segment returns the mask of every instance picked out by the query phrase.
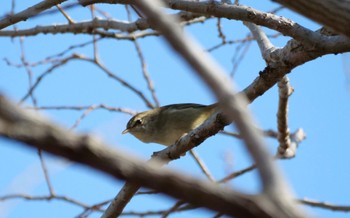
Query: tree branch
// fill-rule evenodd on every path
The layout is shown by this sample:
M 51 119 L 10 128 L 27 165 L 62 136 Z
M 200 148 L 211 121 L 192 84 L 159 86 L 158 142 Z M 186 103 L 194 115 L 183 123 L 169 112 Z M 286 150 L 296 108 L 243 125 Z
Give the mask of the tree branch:
M 270 28 L 299 41 L 303 44 L 310 46 L 322 46 L 322 44 L 330 39 L 321 34 L 308 29 L 286 18 L 270 13 L 263 12 L 243 5 L 222 4 L 214 1 L 203 1 L 173 0 L 162 0 L 167 4 L 163 7 L 168 7 L 173 9 L 202 14 L 207 16 L 211 16 L 250 22 Z M 84 6 L 97 3 L 105 3 L 114 4 L 118 3 L 123 4 L 135 4 L 135 0 L 124 1 L 116 0 L 79 0 L 79 3 Z
M 270 41 L 266 34 L 263 32 L 259 26 L 253 23 L 247 22 L 243 22 L 249 29 L 257 42 L 258 45 L 263 58 L 267 64 L 273 61 L 270 56 L 272 51 L 276 49 Z
M 59 4 L 67 0 L 55 0 L 45 1 L 45 0 L 39 3 L 20 12 L 13 15 L 6 16 L 4 19 L 0 20 L 0 29 L 3 29 L 18 22 L 27 20 L 27 19 L 32 17 L 47 9 Z
M 301 203 L 310 206 L 315 207 L 332 210 L 334 211 L 338 211 L 349 212 L 350 210 L 350 205 L 339 205 L 323 202 L 307 199 L 300 199 L 302 200 L 297 200 Z
M 289 79 L 285 76 L 284 76 L 281 81 L 278 82 L 279 94 L 279 102 L 277 115 L 278 137 L 279 144 L 278 151 L 278 156 L 284 158 L 290 158 L 295 156 L 296 151 L 296 147 L 292 147 L 291 145 L 291 141 L 290 132 L 288 126 L 288 102 L 289 96 L 293 93 L 293 89 L 289 82 Z
M 110 19 L 106 20 L 95 18 L 90 21 L 84 21 L 66 24 L 59 24 L 43 26 L 38 26 L 31 28 L 26 29 L 4 30 L 0 31 L 0 36 L 8 36 L 12 37 L 25 36 L 34 36 L 40 34 L 61 34 L 65 33 L 84 34 L 99 34 L 102 36 L 108 36 L 107 33 L 112 34 L 108 37 L 113 37 L 121 39 L 125 38 L 128 39 L 126 34 L 122 35 L 114 32 L 102 32 L 98 31 L 99 29 L 108 30 L 118 30 L 130 34 L 138 30 L 146 30 L 151 28 L 147 20 L 148 19 L 141 18 L 133 22 L 129 22 Z M 203 15 L 187 12 L 181 12 L 170 16 L 176 16 L 180 17 L 183 22 L 190 21 L 194 19 L 202 16 Z M 133 34 L 135 39 L 140 34 Z M 129 37 L 131 40 L 133 39 Z
M 295 0 L 291 1 L 287 0 L 272 0 L 279 3 L 286 7 L 287 7 L 301 14 L 306 17 L 311 19 L 328 27 L 330 27 L 338 32 L 350 37 L 350 29 L 345 27 L 349 26 L 350 20 L 350 2 L 341 0 L 321 0 L 323 1 L 315 0 L 310 0 L 306 1 L 302 0 Z

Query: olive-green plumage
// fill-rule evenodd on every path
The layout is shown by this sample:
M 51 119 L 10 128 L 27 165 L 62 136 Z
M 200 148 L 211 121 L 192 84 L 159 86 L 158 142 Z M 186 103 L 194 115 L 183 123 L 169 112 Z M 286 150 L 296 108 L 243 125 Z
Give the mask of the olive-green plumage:
M 128 132 L 130 133 L 140 140 L 146 143 L 154 142 L 168 146 L 174 144 L 179 138 L 197 127 L 209 118 L 217 109 L 217 104 L 207 105 L 209 106 L 204 105 L 187 103 L 188 104 L 174 104 L 161 107 L 139 113 L 130 119 L 125 130 L 124 129 L 123 134 Z

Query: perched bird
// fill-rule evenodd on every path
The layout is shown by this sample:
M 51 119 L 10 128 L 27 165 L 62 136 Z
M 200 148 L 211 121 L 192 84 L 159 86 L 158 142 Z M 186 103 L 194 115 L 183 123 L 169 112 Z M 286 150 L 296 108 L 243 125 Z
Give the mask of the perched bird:
M 182 136 L 199 126 L 218 110 L 217 104 L 208 105 L 204 105 L 189 103 L 183 104 L 174 104 L 161 107 L 142 112 L 137 114 L 128 121 L 126 128 L 121 134 L 130 133 L 143 142 L 148 143 L 152 142 L 168 146 L 173 144 Z

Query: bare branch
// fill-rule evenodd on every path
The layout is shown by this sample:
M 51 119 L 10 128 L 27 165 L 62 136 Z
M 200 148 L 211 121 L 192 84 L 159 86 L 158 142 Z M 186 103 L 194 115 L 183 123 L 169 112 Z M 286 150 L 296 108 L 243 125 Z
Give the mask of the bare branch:
M 177 202 L 170 208 L 162 214 L 162 218 L 165 218 L 169 216 L 170 214 L 171 213 L 175 211 L 182 211 L 180 210 L 179 210 L 182 205 L 186 203 L 183 201 L 179 201 Z
M 289 1 L 287 0 L 273 0 L 279 3 L 286 7 L 296 11 L 309 18 L 326 26 L 330 27 L 335 30 L 349 37 L 350 37 L 350 32 L 349 28 L 343 28 L 350 23 L 350 1 L 332 0 L 324 0 L 320 1 L 316 0 L 309 0 L 306 2 L 302 0 Z
M 266 35 L 260 28 L 260 27 L 252 23 L 248 22 L 243 22 L 250 30 L 252 34 L 257 42 L 261 52 L 262 56 L 266 63 L 268 63 L 272 62 L 271 57 L 270 55 L 272 51 L 276 49 L 270 41 L 268 37 Z
M 80 116 L 74 123 L 70 128 L 72 130 L 78 127 L 78 126 L 84 118 L 92 112 L 97 109 L 97 107 L 96 109 L 93 105 L 91 106 L 84 111 Z
M 119 30 L 125 32 L 133 32 L 137 30 L 143 30 L 149 28 L 149 24 L 147 23 L 145 19 L 140 19 L 134 22 L 126 22 L 114 20 L 101 20 L 96 18 L 91 21 L 86 21 L 69 24 L 61 24 L 45 26 L 35 26 L 37 27 L 21 30 L 6 30 L 0 31 L 0 36 L 33 36 L 41 33 L 45 33 L 45 34 L 49 33 L 53 34 L 64 33 L 76 33 L 74 34 L 83 33 L 93 33 L 95 29 L 104 29 Z
M 140 97 L 145 103 L 149 108 L 154 108 L 154 106 L 150 101 L 150 100 L 146 98 L 146 97 L 141 91 L 137 89 L 129 83 L 120 77 L 114 74 L 106 67 L 100 62 L 96 61 L 98 60 L 93 60 L 86 58 L 84 59 L 86 60 L 95 63 L 97 66 L 111 78 L 117 81 L 127 88 L 129 89 Z
M 278 133 L 276 131 L 272 130 L 260 130 L 265 137 L 277 138 Z M 240 139 L 242 138 L 241 134 L 233 132 L 229 132 L 224 130 L 224 131 L 219 132 L 225 135 L 231 136 L 236 138 L 240 138 Z
M 251 22 L 263 26 L 270 28 L 295 39 L 306 45 L 313 46 L 317 45 L 322 46 L 322 44 L 330 39 L 318 33 L 310 30 L 286 18 L 270 13 L 263 12 L 246 6 L 240 5 L 220 4 L 213 1 L 203 1 L 173 0 L 164 0 L 167 6 L 172 9 L 198 13 L 209 16 L 214 16 L 220 18 L 232 19 Z M 123 4 L 124 2 L 127 4 L 131 3 L 134 4 L 134 0 L 127 1 L 116 1 L 118 2 L 107 0 L 82 0 L 78 1 L 84 6 L 96 3 L 119 3 Z
M 122 78 L 118 76 L 111 71 L 105 66 L 97 59 L 94 59 L 77 54 L 75 54 L 72 56 L 75 60 L 76 59 L 89 62 L 94 64 L 98 67 L 109 77 L 113 79 L 130 90 L 142 99 L 145 103 L 147 107 L 152 108 L 154 107 L 152 103 L 148 100 L 144 94 L 134 86 L 129 83 Z M 31 93 L 33 89 L 37 86 L 36 82 L 31 89 L 30 88 L 29 93 Z M 38 77 L 37 83 L 39 83 L 42 78 Z M 51 69 L 55 69 L 53 67 L 46 73 L 45 71 L 45 74 L 51 72 Z M 22 100 L 29 96 L 28 95 L 28 93 Z M 43 73 L 42 77 L 45 76 Z
M 155 91 L 153 82 L 150 77 L 150 75 L 147 69 L 147 67 L 144 56 L 143 55 L 141 48 L 139 44 L 135 38 L 134 44 L 138 55 L 141 63 L 141 67 L 143 76 L 147 83 L 147 86 L 149 90 L 150 91 L 156 107 L 160 107 L 160 104 L 157 96 Z
M 55 193 L 49 176 L 47 167 L 43 157 L 42 150 L 40 149 L 39 148 L 38 153 L 41 165 L 41 167 L 43 171 L 45 179 L 47 185 L 49 190 L 50 196 L 55 196 Z
M 81 106 L 48 106 L 32 107 L 28 107 L 29 109 L 44 110 L 79 110 L 77 111 L 84 110 L 88 110 L 89 108 L 93 108 L 94 110 L 99 109 L 104 109 L 108 111 L 115 112 L 120 112 L 132 115 L 135 115 L 136 113 L 137 112 L 126 108 L 114 107 L 108 106 L 104 104 L 98 104 L 100 105 Z
M 233 65 L 232 69 L 230 73 L 231 78 L 234 78 L 235 72 L 236 72 L 239 65 L 242 61 L 246 55 L 249 50 L 249 49 L 251 45 L 251 41 L 246 41 L 248 42 L 243 43 L 238 46 L 237 47 L 235 51 L 235 55 L 233 56 L 232 61 L 231 61 Z
M 221 20 L 219 17 L 217 20 L 217 28 L 219 35 L 218 35 L 220 39 L 221 37 L 222 43 L 222 44 L 226 44 L 226 37 L 222 30 Z
M 40 65 L 51 63 L 57 63 L 61 61 L 63 56 L 69 52 L 73 52 L 74 49 L 78 48 L 82 48 L 91 44 L 98 40 L 100 40 L 103 38 L 97 38 L 99 39 L 87 41 L 82 43 L 69 46 L 69 47 L 61 52 L 46 57 L 42 60 L 34 62 L 28 63 L 25 64 L 32 67 L 34 67 Z M 26 67 L 25 66 L 24 64 L 19 64 L 13 63 L 9 60 L 6 58 L 4 59 L 8 65 L 13 66 L 18 68 L 22 67 Z M 1 30 L 0 32 L 1 34 Z
M 143 75 L 147 83 L 148 88 L 152 95 L 153 101 L 154 99 L 155 105 L 156 107 L 160 107 L 160 105 L 157 97 L 155 91 L 153 83 L 148 72 L 146 62 L 140 46 L 136 39 L 133 42 L 135 46 L 137 53 L 141 63 L 141 67 Z M 129 23 L 131 20 L 131 14 L 127 6 L 126 7 Z M 140 17 L 144 18 L 137 9 L 137 8 L 132 5 L 131 6 Z
M 60 200 L 71 203 L 78 206 L 85 208 L 91 208 L 91 206 L 71 198 L 67 196 L 58 195 L 40 196 L 35 196 L 24 194 L 10 194 L 12 195 L 7 195 L 0 197 L 0 201 L 4 201 L 10 199 L 16 199 L 35 200 L 43 200 L 47 201 L 54 200 Z
M 296 150 L 292 149 L 291 146 L 290 132 L 288 126 L 288 102 L 289 96 L 293 93 L 293 89 L 289 82 L 288 76 L 284 76 L 281 81 L 278 82 L 279 94 L 279 101 L 277 117 L 278 135 L 279 146 L 278 149 L 278 157 L 289 158 L 294 157 L 295 155 Z
M 315 207 L 332 210 L 334 211 L 338 211 L 349 212 L 350 210 L 350 205 L 340 205 L 332 204 L 324 202 L 317 201 L 308 199 L 299 199 L 301 200 L 297 200 L 301 203 L 310 206 Z
M 151 28 L 147 20 L 148 19 L 141 18 L 133 22 L 129 21 L 123 21 L 115 20 L 111 18 L 107 20 L 103 20 L 98 18 L 95 18 L 90 21 L 85 21 L 77 22 L 66 24 L 59 24 L 44 26 L 38 26 L 31 28 L 26 29 L 4 30 L 0 31 L 0 36 L 9 36 L 13 37 L 24 36 L 34 36 L 40 34 L 61 34 L 65 33 L 84 34 L 96 34 L 104 37 L 133 40 L 141 37 L 146 34 L 141 32 L 132 34 L 130 34 L 136 31 L 146 30 Z M 181 18 L 183 26 L 188 24 L 198 22 L 204 20 L 195 20 L 199 18 L 203 18 L 202 14 L 198 14 L 187 12 L 180 12 L 172 16 L 176 16 Z M 115 32 L 108 31 L 101 31 L 104 30 L 118 30 L 129 34 L 119 34 Z M 155 33 L 151 34 L 155 36 Z
M 138 189 L 142 186 L 139 184 L 130 182 L 126 182 L 122 188 L 111 202 L 101 217 L 102 218 L 111 218 L 118 217 L 123 211 L 125 207 L 136 193 Z
M 63 2 L 67 0 L 51 0 L 49 1 L 43 1 L 16 14 L 10 15 L 0 21 L 0 29 L 3 29 L 18 22 L 27 20 L 27 19 L 32 17 L 47 9 L 48 9 Z
M 30 87 L 28 91 L 25 95 L 25 96 L 21 98 L 20 103 L 23 103 L 26 99 L 32 95 L 34 91 L 38 86 L 42 80 L 43 79 L 48 75 L 54 71 L 57 68 L 67 63 L 72 60 L 76 59 L 76 56 L 74 55 L 72 55 L 68 57 L 60 60 L 59 62 L 53 65 L 38 77 L 31 87 Z
M 23 65 L 28 76 L 28 81 L 29 87 L 32 87 L 33 81 L 33 72 L 31 67 L 28 63 L 27 58 L 26 60 L 26 55 L 24 47 L 24 38 L 22 37 L 21 36 L 19 42 L 20 40 L 21 55 L 21 59 L 22 65 Z M 29 95 L 29 96 L 32 101 L 33 105 L 36 105 L 37 103 L 37 101 L 32 91 Z
M 194 159 L 202 171 L 206 176 L 209 180 L 210 181 L 214 182 L 215 180 L 213 176 L 211 174 L 209 170 L 205 164 L 200 158 L 198 154 L 193 150 L 195 149 L 191 149 L 190 152 L 191 155 Z
M 220 183 L 225 183 L 237 177 L 242 175 L 255 169 L 256 169 L 256 165 L 254 165 L 256 164 L 252 165 L 248 167 L 243 169 L 230 174 L 230 175 L 227 176 L 218 181 Z
M 69 24 L 73 24 L 74 22 L 72 18 L 68 15 L 60 5 L 56 5 L 56 7 L 62 14 L 67 20 L 69 23 Z

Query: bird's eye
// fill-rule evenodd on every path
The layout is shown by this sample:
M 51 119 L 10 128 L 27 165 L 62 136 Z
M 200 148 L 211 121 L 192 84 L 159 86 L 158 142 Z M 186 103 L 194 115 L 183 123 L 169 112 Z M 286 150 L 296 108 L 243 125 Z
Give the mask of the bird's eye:
M 137 119 L 134 124 L 134 126 L 137 126 L 142 125 L 142 120 L 141 119 Z

